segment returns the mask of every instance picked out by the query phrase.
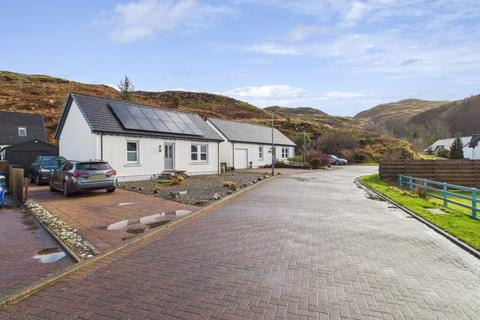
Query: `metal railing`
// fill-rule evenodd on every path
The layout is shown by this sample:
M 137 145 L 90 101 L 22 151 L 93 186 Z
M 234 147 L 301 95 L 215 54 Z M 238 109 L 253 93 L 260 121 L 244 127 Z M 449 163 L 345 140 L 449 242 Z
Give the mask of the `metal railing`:
M 412 191 L 417 188 L 426 190 L 428 195 L 438 199 L 443 200 L 443 204 L 446 208 L 451 203 L 471 210 L 471 217 L 477 220 L 477 211 L 478 213 L 477 202 L 478 196 L 480 189 L 473 188 L 457 185 L 439 182 L 400 174 L 398 177 L 398 181 L 400 188 L 406 187 L 408 190 Z M 471 205 L 463 203 L 450 199 L 448 196 L 470 201 Z M 449 191 L 450 190 L 456 190 L 470 193 L 470 196 Z

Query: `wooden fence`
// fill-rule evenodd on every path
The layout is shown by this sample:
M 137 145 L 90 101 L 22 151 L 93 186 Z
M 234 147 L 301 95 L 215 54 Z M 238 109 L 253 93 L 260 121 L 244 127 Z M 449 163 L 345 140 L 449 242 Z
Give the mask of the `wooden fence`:
M 396 181 L 399 174 L 431 180 L 470 187 L 475 187 L 480 188 L 480 160 L 399 160 L 380 161 L 379 169 L 380 179 L 386 181 Z
M 9 165 L 7 161 L 0 161 L 0 172 L 5 172 L 8 183 L 9 194 L 14 197 L 20 201 L 24 201 L 28 198 L 26 196 L 28 193 L 24 176 L 24 168 L 17 168 L 13 166 Z

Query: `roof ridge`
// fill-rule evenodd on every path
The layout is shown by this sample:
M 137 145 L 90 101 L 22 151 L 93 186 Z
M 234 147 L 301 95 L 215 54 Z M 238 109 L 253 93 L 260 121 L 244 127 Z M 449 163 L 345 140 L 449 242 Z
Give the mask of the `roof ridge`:
M 216 120 L 232 122 L 240 124 L 244 124 L 254 126 L 266 128 L 272 128 L 269 126 L 265 125 L 255 124 L 247 122 L 245 122 L 238 120 L 233 120 L 217 118 L 210 118 L 210 117 L 206 119 L 208 120 L 210 119 L 215 120 Z M 274 127 L 274 129 L 278 130 L 278 129 Z

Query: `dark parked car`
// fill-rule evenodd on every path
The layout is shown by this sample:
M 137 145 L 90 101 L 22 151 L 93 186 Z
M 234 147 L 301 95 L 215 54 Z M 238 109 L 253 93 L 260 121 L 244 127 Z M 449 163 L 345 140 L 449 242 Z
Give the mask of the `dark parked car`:
M 346 159 L 340 158 L 334 155 L 330 155 L 330 163 L 333 165 L 347 165 L 348 163 L 348 161 Z
M 116 172 L 106 161 L 73 161 L 69 160 L 56 170 L 53 173 L 50 180 L 50 191 L 52 192 L 56 190 L 63 191 L 65 197 L 69 197 L 72 193 L 82 191 L 100 189 L 104 189 L 108 192 L 114 192 L 117 185 Z
M 58 169 L 66 160 L 65 158 L 56 156 L 38 156 L 33 163 L 29 171 L 29 177 L 31 182 L 35 182 L 38 186 L 42 183 L 48 183 L 50 179 L 50 175 L 52 170 Z

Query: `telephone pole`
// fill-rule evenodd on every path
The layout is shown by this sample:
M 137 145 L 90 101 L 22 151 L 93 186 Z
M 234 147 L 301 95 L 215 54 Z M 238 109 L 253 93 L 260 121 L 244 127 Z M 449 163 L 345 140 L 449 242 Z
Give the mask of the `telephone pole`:
M 274 143 L 274 111 L 272 111 L 272 118 L 271 122 L 272 129 L 271 133 L 272 137 L 272 166 L 271 164 L 272 171 L 271 173 L 273 177 L 275 174 L 275 169 L 276 155 Z

